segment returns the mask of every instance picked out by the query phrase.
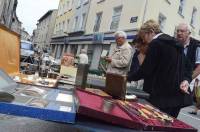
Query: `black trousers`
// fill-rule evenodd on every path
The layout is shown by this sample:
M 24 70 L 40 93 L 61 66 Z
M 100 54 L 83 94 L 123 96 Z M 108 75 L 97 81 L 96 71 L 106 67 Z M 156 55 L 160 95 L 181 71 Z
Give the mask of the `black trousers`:
M 177 118 L 179 113 L 181 109 L 181 107 L 171 107 L 169 108 L 160 108 L 160 110 L 168 114 L 173 117 Z

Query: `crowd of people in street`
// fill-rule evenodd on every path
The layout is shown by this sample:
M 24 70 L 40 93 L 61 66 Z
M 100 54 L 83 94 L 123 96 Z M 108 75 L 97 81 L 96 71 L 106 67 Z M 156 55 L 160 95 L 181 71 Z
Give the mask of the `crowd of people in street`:
M 176 36 L 174 37 L 161 32 L 159 24 L 153 20 L 148 20 L 141 26 L 136 36 L 131 45 L 127 41 L 127 37 L 126 32 L 120 31 L 115 32 L 116 46 L 110 56 L 105 58 L 108 64 L 107 71 L 108 72 L 114 73 L 122 75 L 126 74 L 128 81 L 136 81 L 144 79 L 143 90 L 150 94 L 148 101 L 153 105 L 170 115 L 174 117 L 177 117 L 181 108 L 192 105 L 193 103 L 193 97 L 194 97 L 196 102 L 196 106 L 195 110 L 190 113 L 195 115 L 199 109 L 199 103 L 200 101 L 198 96 L 194 96 L 192 95 L 199 95 L 200 91 L 198 86 L 200 70 L 200 41 L 197 40 L 191 37 L 191 30 L 189 25 L 185 23 L 180 23 L 176 28 Z M 195 81 L 194 89 L 190 86 L 190 82 L 194 79 Z
M 200 82 L 199 84 L 200 77 L 200 41 L 197 40 L 191 37 L 191 29 L 189 25 L 185 23 L 180 23 L 176 28 L 176 33 L 175 38 L 169 35 L 162 32 L 159 25 L 156 21 L 152 20 L 147 20 L 139 29 L 137 34 L 132 42 L 130 44 L 127 40 L 127 34 L 123 31 L 118 31 L 113 35 L 115 35 L 116 45 L 112 51 L 109 56 L 105 56 L 102 58 L 107 64 L 107 73 L 110 73 L 120 75 L 126 75 L 129 82 L 134 81 L 140 81 L 140 83 L 143 83 L 143 90 L 151 95 L 147 101 L 164 112 L 174 117 L 177 117 L 181 109 L 181 108 L 192 105 L 195 101 L 195 109 L 189 113 L 196 115 L 200 107 Z M 88 64 L 88 58 L 87 53 L 85 49 L 81 49 L 80 54 L 78 57 L 78 63 L 84 64 Z M 66 62 L 65 66 L 66 65 L 75 63 L 74 57 L 68 54 L 64 54 L 61 64 Z

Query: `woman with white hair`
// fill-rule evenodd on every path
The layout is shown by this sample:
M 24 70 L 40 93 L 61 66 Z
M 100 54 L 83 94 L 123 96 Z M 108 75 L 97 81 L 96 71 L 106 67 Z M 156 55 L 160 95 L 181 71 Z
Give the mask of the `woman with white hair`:
M 129 70 L 131 58 L 132 58 L 132 48 L 127 41 L 127 36 L 125 32 L 123 31 L 117 31 L 115 34 L 116 46 L 113 51 L 109 57 L 105 57 L 105 60 L 109 63 L 107 68 L 107 72 L 112 73 L 118 74 L 121 75 L 126 75 Z

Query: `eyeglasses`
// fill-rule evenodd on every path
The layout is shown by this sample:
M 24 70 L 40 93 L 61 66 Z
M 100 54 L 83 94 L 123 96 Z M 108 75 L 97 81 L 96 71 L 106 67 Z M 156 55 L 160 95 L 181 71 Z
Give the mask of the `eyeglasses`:
M 177 32 L 185 33 L 183 32 L 188 32 L 188 30 L 179 29 L 178 28 L 176 32 L 179 33 Z
M 123 37 L 115 37 L 115 40 L 123 39 Z

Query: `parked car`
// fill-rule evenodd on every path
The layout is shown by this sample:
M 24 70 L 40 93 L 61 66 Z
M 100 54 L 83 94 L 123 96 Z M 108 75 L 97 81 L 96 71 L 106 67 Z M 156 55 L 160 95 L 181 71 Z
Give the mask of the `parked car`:
M 21 58 L 22 59 L 26 59 L 24 58 L 30 57 L 34 55 L 34 50 L 32 42 L 23 40 L 21 40 L 21 50 L 20 48 L 21 52 L 20 54 Z

